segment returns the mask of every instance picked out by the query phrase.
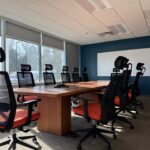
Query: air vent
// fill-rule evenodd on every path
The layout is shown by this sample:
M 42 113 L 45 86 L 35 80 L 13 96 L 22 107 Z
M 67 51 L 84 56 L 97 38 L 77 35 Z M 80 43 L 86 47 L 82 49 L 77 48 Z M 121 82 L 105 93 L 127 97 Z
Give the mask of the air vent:
M 101 10 L 105 9 L 112 8 L 108 1 L 109 0 L 73 0 L 75 1 L 83 8 L 89 12 L 92 13 L 92 12 Z
M 128 31 L 124 24 L 119 24 L 112 26 L 108 26 L 108 29 L 114 33 L 115 34 L 122 34 L 128 32 Z
M 144 13 L 146 19 L 150 19 L 150 10 L 145 10 Z
M 101 37 L 106 37 L 114 35 L 115 34 L 111 31 L 107 32 L 105 32 L 97 34 Z

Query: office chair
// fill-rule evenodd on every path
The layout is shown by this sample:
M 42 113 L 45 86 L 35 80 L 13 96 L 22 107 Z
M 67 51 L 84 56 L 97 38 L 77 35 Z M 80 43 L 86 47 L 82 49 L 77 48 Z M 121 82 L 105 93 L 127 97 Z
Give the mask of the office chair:
M 79 72 L 78 68 L 74 67 L 74 69 L 72 75 L 72 82 L 80 82 L 81 80 L 80 75 L 79 77 Z
M 54 73 L 52 72 L 47 72 L 53 70 L 53 66 L 50 64 L 45 64 L 45 72 L 43 72 L 44 81 L 45 85 L 52 85 L 56 84 L 55 77 L 54 78 Z
M 67 66 L 63 66 L 61 74 L 62 82 L 63 83 L 71 83 L 71 80 L 69 72 L 68 74 L 69 67 Z
M 122 121 L 130 125 L 130 128 L 133 129 L 134 127 L 132 123 L 125 117 L 127 116 L 119 116 L 120 112 L 124 112 L 123 113 L 126 111 L 132 116 L 130 117 L 136 118 L 136 115 L 132 112 L 131 105 L 132 104 L 131 101 L 131 96 L 128 90 L 128 84 L 132 69 L 132 64 L 127 62 L 130 60 L 122 56 L 119 56 L 115 61 L 114 66 L 115 64 L 115 69 L 118 70 L 123 70 L 123 72 L 121 73 L 114 73 L 114 75 L 119 74 L 117 75 L 122 77 L 121 78 L 120 82 L 118 86 L 118 92 L 115 98 L 115 101 L 114 102 L 117 107 L 116 116 L 115 120 L 118 119 L 121 121 Z
M 88 132 L 80 141 L 77 147 L 79 149 L 77 150 L 81 150 L 82 148 L 81 144 L 90 136 L 92 135 L 94 139 L 97 135 L 99 137 L 108 144 L 108 150 L 111 150 L 111 146 L 109 142 L 102 134 L 103 133 L 109 133 L 113 134 L 113 138 L 116 139 L 116 136 L 114 131 L 110 131 L 98 128 L 97 127 L 97 123 L 99 122 L 102 124 L 107 124 L 109 120 L 110 121 L 113 121 L 115 117 L 115 109 L 114 102 L 115 96 L 117 92 L 117 88 L 119 81 L 120 83 L 120 78 L 119 78 L 116 76 L 111 76 L 110 82 L 106 91 L 102 99 L 100 97 L 100 102 L 98 103 L 88 103 L 88 100 L 84 100 L 84 104 L 77 107 L 73 108 L 73 110 L 76 115 L 83 116 L 87 119 L 89 120 L 89 119 L 93 120 L 93 124 L 92 128 L 87 129 L 75 130 L 78 132 Z
M 39 149 L 39 145 L 38 144 L 35 136 L 31 136 L 17 137 L 16 133 L 16 129 L 20 130 L 21 131 L 27 132 L 29 130 L 24 130 L 24 126 L 28 126 L 32 121 L 35 121 L 39 119 L 40 115 L 40 113 L 33 111 L 33 104 L 38 101 L 36 101 L 34 100 L 23 103 L 21 103 L 17 105 L 16 102 L 13 90 L 9 76 L 7 72 L 5 71 L 0 71 L 0 132 L 4 133 L 10 132 L 8 131 L 13 130 L 13 132 L 12 136 L 8 137 L 8 140 L 6 140 L 0 143 L 0 147 L 4 145 L 10 144 L 8 146 L 8 150 L 12 149 L 16 149 L 16 144 L 19 144 L 32 149 L 37 150 Z M 0 48 L 0 62 L 4 62 L 5 60 L 5 54 L 2 48 Z M 36 146 L 31 145 L 24 141 L 24 140 L 32 138 L 33 138 L 34 144 L 35 142 L 38 146 L 38 147 Z M 24 106 L 28 106 L 28 109 L 22 109 L 18 107 L 26 107 Z
M 34 87 L 35 85 L 35 84 L 32 72 L 31 71 L 31 66 L 27 64 L 21 64 L 21 71 L 19 72 L 17 72 L 18 84 L 20 88 L 23 87 Z M 34 99 L 37 99 L 37 96 L 31 96 L 25 95 L 27 96 L 23 95 L 20 95 L 19 93 L 17 100 L 17 101 L 21 103 L 22 102 Z
M 136 67 L 137 71 L 133 84 L 129 85 L 129 89 L 131 94 L 131 96 L 133 103 L 134 106 L 140 106 L 142 110 L 143 109 L 144 109 L 143 103 L 139 100 L 136 99 L 136 97 L 140 95 L 139 80 L 142 75 L 143 77 L 144 72 L 145 74 L 146 68 L 144 67 L 144 63 L 138 63 Z
M 88 72 L 87 74 L 87 69 L 88 68 L 84 67 L 82 73 L 82 81 L 86 81 L 84 82 L 89 81 Z

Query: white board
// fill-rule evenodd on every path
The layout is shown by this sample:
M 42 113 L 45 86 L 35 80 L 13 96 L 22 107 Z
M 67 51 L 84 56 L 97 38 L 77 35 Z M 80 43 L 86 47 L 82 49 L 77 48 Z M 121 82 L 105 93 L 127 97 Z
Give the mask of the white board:
M 111 72 L 112 74 L 112 70 L 114 67 L 114 63 L 115 59 L 119 56 L 123 56 L 127 57 L 132 64 L 133 64 L 132 75 L 133 76 L 135 76 L 137 71 L 136 68 L 137 63 L 140 62 L 144 63 L 146 68 L 146 72 L 145 72 L 144 76 L 150 76 L 150 48 L 145 48 L 143 49 L 136 49 L 120 51 L 107 52 L 99 53 L 97 55 L 97 76 L 110 76 Z

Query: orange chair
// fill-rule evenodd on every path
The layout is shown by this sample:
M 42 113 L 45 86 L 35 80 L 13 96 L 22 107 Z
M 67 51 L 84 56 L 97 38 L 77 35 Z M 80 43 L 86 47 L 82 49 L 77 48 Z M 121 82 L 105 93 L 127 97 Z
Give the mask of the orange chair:
M 17 137 L 16 133 L 16 129 L 26 132 L 30 130 L 24 130 L 24 126 L 30 125 L 29 124 L 33 121 L 39 120 L 40 114 L 41 113 L 33 111 L 33 105 L 38 101 L 36 100 L 31 100 L 17 105 L 16 102 L 13 90 L 8 73 L 4 71 L 0 71 L 0 132 L 5 133 L 3 132 L 8 132 L 11 130 L 13 130 L 13 134 L 5 141 L 1 143 L 0 144 L 0 149 L 2 149 L 1 146 L 8 144 L 8 150 L 12 149 L 16 149 L 16 145 L 17 143 L 29 148 L 36 150 L 38 150 L 40 147 L 36 140 L 36 138 L 34 135 L 32 136 Z M 5 54 L 2 48 L 0 48 L 0 62 L 3 62 L 5 59 Z M 30 138 L 33 138 L 34 143 L 38 144 L 36 145 L 38 146 L 31 145 L 24 141 L 25 140 Z M 28 106 L 28 109 L 21 109 L 21 107 L 26 107 L 24 106 Z
M 34 79 L 33 75 L 31 71 L 31 66 L 27 64 L 21 64 L 21 71 L 17 72 L 18 84 L 20 88 L 23 87 L 34 87 L 35 85 Z M 33 99 L 37 99 L 37 96 L 22 95 L 18 95 L 17 101 L 21 103 L 25 101 L 28 101 Z
M 118 82 L 119 84 L 119 78 L 115 77 L 117 76 L 113 76 L 112 75 L 111 80 L 107 89 L 106 92 L 102 98 L 99 103 L 88 103 L 88 100 L 84 100 L 84 104 L 81 105 L 74 108 L 73 107 L 73 112 L 77 115 L 82 116 L 89 120 L 93 120 L 93 124 L 92 128 L 77 130 L 75 131 L 80 132 L 88 132 L 80 141 L 77 147 L 79 149 L 77 150 L 81 150 L 82 148 L 81 144 L 90 136 L 92 135 L 94 137 L 98 136 L 99 137 L 105 142 L 108 144 L 108 150 L 111 150 L 111 145 L 107 139 L 101 134 L 104 133 L 109 133 L 113 134 L 114 139 L 116 139 L 116 136 L 114 131 L 110 131 L 98 128 L 97 129 L 97 125 L 99 122 L 103 124 L 105 124 L 109 123 L 107 122 L 112 120 L 114 123 L 115 114 L 115 110 L 114 101 L 116 93 Z
M 145 74 L 146 68 L 144 65 L 144 63 L 138 63 L 136 67 L 137 71 L 133 84 L 129 85 L 129 87 L 132 98 L 133 103 L 131 103 L 135 106 L 140 106 L 142 110 L 143 109 L 144 109 L 143 103 L 139 100 L 135 99 L 138 97 L 136 96 L 139 96 L 141 92 L 140 93 L 139 83 L 140 77 L 143 76 L 144 72 Z

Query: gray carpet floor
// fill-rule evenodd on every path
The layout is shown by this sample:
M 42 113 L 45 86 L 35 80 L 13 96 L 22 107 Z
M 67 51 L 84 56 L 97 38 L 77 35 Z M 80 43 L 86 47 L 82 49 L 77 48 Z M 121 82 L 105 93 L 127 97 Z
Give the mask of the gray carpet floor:
M 111 135 L 105 135 L 110 142 L 113 150 L 150 150 L 150 97 L 146 96 L 148 97 L 139 97 L 139 99 L 143 101 L 144 105 L 144 110 L 138 109 L 139 113 L 138 118 L 136 119 L 130 119 L 130 121 L 134 124 L 135 128 L 136 129 L 129 129 L 129 125 L 119 122 L 115 124 L 116 128 L 118 140 L 113 140 Z M 62 137 L 42 132 L 39 132 L 36 127 L 32 124 L 31 131 L 31 132 L 26 133 L 28 134 L 22 132 L 18 132 L 18 136 L 35 134 L 37 137 L 38 141 L 42 147 L 42 150 L 76 150 L 76 147 L 79 141 L 84 134 L 79 133 L 77 137 L 65 136 Z M 93 139 L 92 137 L 83 143 L 83 150 L 107 150 L 107 145 L 99 138 Z M 85 119 L 76 116 L 72 116 L 72 126 L 73 130 L 78 129 L 86 128 L 87 127 L 91 127 L 91 123 L 87 123 Z M 9 134 L 0 133 L 0 141 L 6 139 Z M 26 150 L 29 149 L 22 146 L 18 145 L 17 145 L 17 150 Z M 4 147 L 0 147 L 0 150 L 3 150 L 7 148 L 6 146 L 2 146 Z M 32 144 L 32 140 L 26 140 L 27 142 Z

